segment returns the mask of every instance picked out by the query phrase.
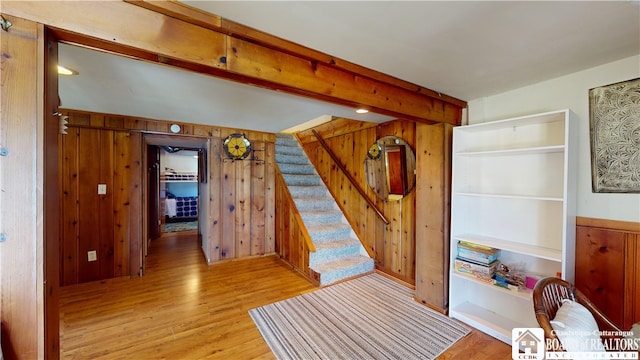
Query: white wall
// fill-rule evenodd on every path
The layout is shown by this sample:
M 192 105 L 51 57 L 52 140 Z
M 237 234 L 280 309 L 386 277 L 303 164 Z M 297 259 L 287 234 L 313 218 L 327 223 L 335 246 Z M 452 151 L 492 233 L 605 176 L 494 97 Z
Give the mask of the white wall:
M 166 170 L 164 168 L 170 168 L 176 171 L 183 172 L 198 172 L 198 162 L 197 158 L 194 158 L 193 155 L 197 155 L 197 152 L 193 151 L 184 150 L 176 153 L 169 153 L 164 150 L 160 150 L 160 158 L 161 172 Z
M 193 157 L 198 152 L 185 150 L 175 153 L 169 153 L 164 150 L 160 150 L 160 166 L 161 172 L 165 172 L 165 168 L 169 168 L 179 172 L 198 172 L 198 159 Z M 198 196 L 198 183 L 182 183 L 177 182 L 173 183 L 165 183 L 166 191 L 172 192 L 175 196 L 188 197 Z
M 579 135 L 578 147 L 577 216 L 625 221 L 640 222 L 640 194 L 623 194 L 593 193 L 591 185 L 591 165 L 589 123 L 589 108 L 588 91 L 592 88 L 632 79 L 640 77 L 640 55 L 639 55 L 553 79 L 502 93 L 473 100 L 468 102 L 469 124 L 478 123 L 568 108 L 578 116 L 577 130 Z

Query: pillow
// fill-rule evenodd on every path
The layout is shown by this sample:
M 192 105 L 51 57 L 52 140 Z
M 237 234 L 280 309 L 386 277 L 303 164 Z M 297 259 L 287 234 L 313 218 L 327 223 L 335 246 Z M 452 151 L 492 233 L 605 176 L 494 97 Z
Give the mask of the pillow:
M 635 339 L 640 340 L 640 322 L 633 324 L 632 327 L 628 333 L 628 335 L 624 337 L 631 339 Z
M 605 348 L 599 335 L 599 329 L 594 317 L 589 310 L 582 305 L 569 299 L 564 299 L 554 318 L 551 322 L 552 327 L 567 352 L 604 352 Z

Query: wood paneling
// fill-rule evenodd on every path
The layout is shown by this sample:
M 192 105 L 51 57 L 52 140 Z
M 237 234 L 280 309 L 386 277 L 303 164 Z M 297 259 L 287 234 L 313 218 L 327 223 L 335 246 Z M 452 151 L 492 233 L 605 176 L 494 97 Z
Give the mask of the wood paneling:
M 635 323 L 640 321 L 640 233 L 632 234 L 628 233 L 625 252 L 625 263 L 627 267 L 627 272 L 625 275 L 625 294 L 623 308 L 624 306 L 624 319 L 623 326 L 629 327 Z
M 129 246 L 129 274 L 138 276 L 142 274 L 143 269 L 143 247 L 142 243 L 143 235 L 143 224 L 140 223 L 140 219 L 145 217 L 138 216 L 143 212 L 142 200 L 143 190 L 142 186 L 143 182 L 142 153 L 142 135 L 139 133 L 130 133 L 128 150 L 130 151 L 130 159 L 129 166 L 125 165 L 125 171 L 122 178 L 123 184 L 128 184 L 129 190 L 128 194 L 122 193 L 122 204 L 129 207 L 129 214 L 139 215 L 127 217 L 126 221 L 128 232 L 128 237 L 127 241 Z M 126 190 L 126 185 L 122 187 Z M 127 273 L 123 271 L 123 275 Z
M 372 255 L 378 269 L 410 283 L 414 283 L 415 275 L 415 212 L 416 192 L 412 191 L 400 201 L 384 201 L 378 198 L 373 190 L 367 184 L 364 165 L 368 148 L 380 137 L 392 135 L 402 138 L 415 150 L 415 122 L 397 120 L 374 127 L 369 124 L 365 126 L 360 122 L 346 119 L 338 119 L 314 128 L 340 160 L 347 170 L 390 222 L 387 226 L 378 218 L 375 212 L 352 186 L 347 178 L 333 162 L 330 156 L 315 139 L 310 130 L 302 131 L 298 136 L 308 156 L 343 211 L 366 250 Z
M 131 231 L 136 231 L 141 224 L 136 224 L 132 219 L 141 219 L 140 214 L 131 212 L 133 202 L 140 202 L 139 194 L 131 186 L 133 171 L 138 168 L 139 159 L 134 159 L 133 154 L 139 154 L 133 148 L 129 132 L 89 128 L 72 128 L 68 129 L 68 135 L 60 135 L 60 170 L 62 227 L 60 248 L 62 256 L 60 278 L 61 285 L 66 285 L 123 276 L 136 275 L 139 268 L 130 268 Z M 106 184 L 107 192 L 104 196 L 97 193 L 97 184 Z M 88 251 L 96 251 L 97 261 L 89 261 L 87 255 Z M 75 113 L 69 113 L 71 120 Z M 134 237 L 134 244 L 140 237 Z
M 140 276 L 142 269 L 143 206 L 142 131 L 169 132 L 169 122 L 71 110 L 63 110 L 69 117 L 69 135 L 60 135 L 61 142 L 60 161 L 62 233 L 60 281 L 65 285 L 124 276 Z M 274 165 L 274 135 L 252 131 L 196 125 L 183 124 L 181 136 L 198 134 L 209 139 L 210 147 L 208 156 L 209 176 L 207 184 L 209 188 L 209 211 L 208 218 L 202 220 L 201 228 L 207 226 L 204 250 L 208 262 L 262 255 L 274 252 L 275 232 L 274 172 L 267 169 L 268 164 Z M 221 144 L 227 135 L 242 131 L 252 143 L 253 153 L 247 160 L 228 160 L 222 151 Z M 97 250 L 98 261 L 89 262 L 86 253 L 91 250 Z M 107 184 L 107 195 L 97 195 L 97 184 Z
M 236 242 L 235 220 L 236 218 L 236 203 L 235 182 L 237 163 L 231 160 L 222 162 L 222 179 L 221 194 L 220 198 L 222 203 L 221 215 L 222 223 L 221 245 L 220 256 L 221 259 L 235 258 Z M 227 219 L 231 219 L 231 221 L 224 221 Z
M 276 171 L 275 188 L 275 204 L 276 208 L 275 215 L 275 236 L 276 240 L 275 245 L 276 252 L 282 259 L 286 261 L 295 269 L 317 285 L 320 280 L 313 275 L 318 275 L 308 268 L 309 262 L 309 253 L 310 249 L 305 237 L 306 229 L 301 228 L 300 224 L 302 221 L 299 216 L 296 216 L 296 208 L 283 177 L 278 171 Z
M 42 118 L 44 118 L 44 126 L 43 142 L 44 150 L 43 159 L 44 163 L 43 198 L 44 205 L 43 212 L 44 228 L 43 241 L 44 295 L 44 323 L 44 358 L 54 360 L 59 358 L 59 317 L 58 296 L 60 284 L 60 249 L 59 244 L 60 232 L 60 219 L 59 212 L 60 204 L 58 192 L 59 188 L 59 178 L 57 170 L 59 166 L 59 144 L 60 120 L 58 112 L 59 103 L 57 66 L 58 62 L 58 50 L 57 41 L 51 33 L 38 26 L 38 37 L 45 39 L 45 44 L 38 45 L 38 50 L 44 53 L 44 65 L 41 69 L 44 73 L 44 89 L 45 97 Z
M 420 198 L 416 205 L 416 292 L 415 296 L 417 300 L 441 311 L 446 311 L 448 304 L 449 236 L 451 157 L 452 126 L 444 124 L 431 125 L 417 124 L 416 156 L 418 167 L 416 182 L 416 192 Z
M 58 277 L 58 254 L 57 250 L 58 224 L 57 177 L 54 172 L 58 162 L 57 149 L 57 138 L 59 119 L 55 114 L 58 104 L 56 79 L 44 71 L 56 62 L 57 50 L 55 43 L 48 47 L 47 40 L 51 40 L 43 27 L 31 22 L 2 14 L 12 25 L 9 32 L 3 30 L 0 39 L 0 50 L 3 55 L 0 76 L 1 109 L 0 114 L 0 146 L 3 151 L 0 161 L 0 228 L 4 240 L 0 244 L 0 317 L 2 321 L 2 347 L 6 359 L 57 358 L 58 314 L 45 317 L 46 311 L 57 311 Z
M 44 130 L 42 109 L 43 75 L 42 51 L 44 47 L 41 35 L 42 28 L 34 23 L 9 16 L 3 16 L 13 24 L 10 32 L 2 32 L 0 39 L 0 50 L 3 55 L 0 70 L 1 109 L 0 114 L 0 147 L 7 152 L 0 159 L 0 230 L 5 239 L 0 244 L 0 318 L 2 322 L 2 347 L 5 358 L 33 359 L 44 356 L 43 333 L 44 288 L 43 273 L 43 203 L 42 190 L 44 182 L 43 145 Z
M 251 206 L 249 223 L 246 225 L 250 231 L 250 255 L 257 255 L 264 254 L 265 241 L 266 235 L 265 227 L 266 217 L 266 211 L 265 207 L 266 203 L 266 195 L 263 190 L 262 192 L 258 192 L 253 196 L 248 194 Z M 250 171 L 253 167 L 250 182 L 246 180 L 249 190 L 256 189 L 266 189 L 266 164 L 264 160 L 266 153 L 266 143 L 260 142 L 251 147 L 254 152 L 254 160 L 246 162 Z
M 265 196 L 265 205 L 264 209 L 265 215 L 265 236 L 264 253 L 269 254 L 275 252 L 276 232 L 276 199 L 275 158 L 275 143 L 266 141 L 264 157 L 266 170 L 265 168 L 265 191 L 268 196 Z
M 205 226 L 209 227 L 209 239 L 208 239 L 210 252 L 207 257 L 210 263 L 218 262 L 221 258 L 222 236 L 222 214 L 223 214 L 220 197 L 223 179 L 222 174 L 222 162 L 220 161 L 222 150 L 222 142 L 213 140 L 210 144 L 210 152 L 208 157 L 209 161 L 209 184 L 210 188 L 209 209 L 210 216 Z
M 608 220 L 583 218 L 578 218 L 576 230 L 576 274 L 575 278 L 576 286 L 580 290 L 617 325 L 623 329 L 629 329 L 633 323 L 640 321 L 640 265 L 639 261 L 640 251 L 640 223 L 620 222 Z

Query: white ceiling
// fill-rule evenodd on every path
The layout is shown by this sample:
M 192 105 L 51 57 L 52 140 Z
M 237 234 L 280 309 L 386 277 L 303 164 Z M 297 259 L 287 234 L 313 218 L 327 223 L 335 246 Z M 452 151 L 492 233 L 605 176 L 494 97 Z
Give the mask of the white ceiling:
M 389 121 L 390 117 L 372 113 L 363 115 L 356 114 L 353 109 L 268 90 L 158 64 L 145 62 L 70 45 L 59 44 L 59 62 L 78 71 L 80 75 L 59 77 L 59 95 L 62 107 L 73 109 L 174 121 L 270 132 L 278 132 L 325 115 L 345 117 L 366 121 L 379 122 Z
M 243 24 L 320 51 L 467 101 L 498 93 L 628 57 L 640 54 L 640 0 L 594 2 L 568 1 L 495 2 L 477 1 L 352 1 L 183 1 L 188 4 Z M 154 118 L 276 132 L 323 115 L 340 116 L 377 122 L 388 121 L 389 117 L 373 114 L 363 118 L 351 109 L 174 69 L 61 45 L 60 60 L 79 71 L 81 75 L 60 78 L 60 94 L 64 107 Z

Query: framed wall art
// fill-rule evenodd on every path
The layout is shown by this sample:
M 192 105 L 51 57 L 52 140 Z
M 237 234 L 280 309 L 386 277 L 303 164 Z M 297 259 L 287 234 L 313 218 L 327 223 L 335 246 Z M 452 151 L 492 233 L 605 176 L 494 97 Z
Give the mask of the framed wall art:
M 595 88 L 589 90 L 590 124 L 592 172 L 592 184 L 593 192 L 602 193 L 640 193 L 640 78 Z

